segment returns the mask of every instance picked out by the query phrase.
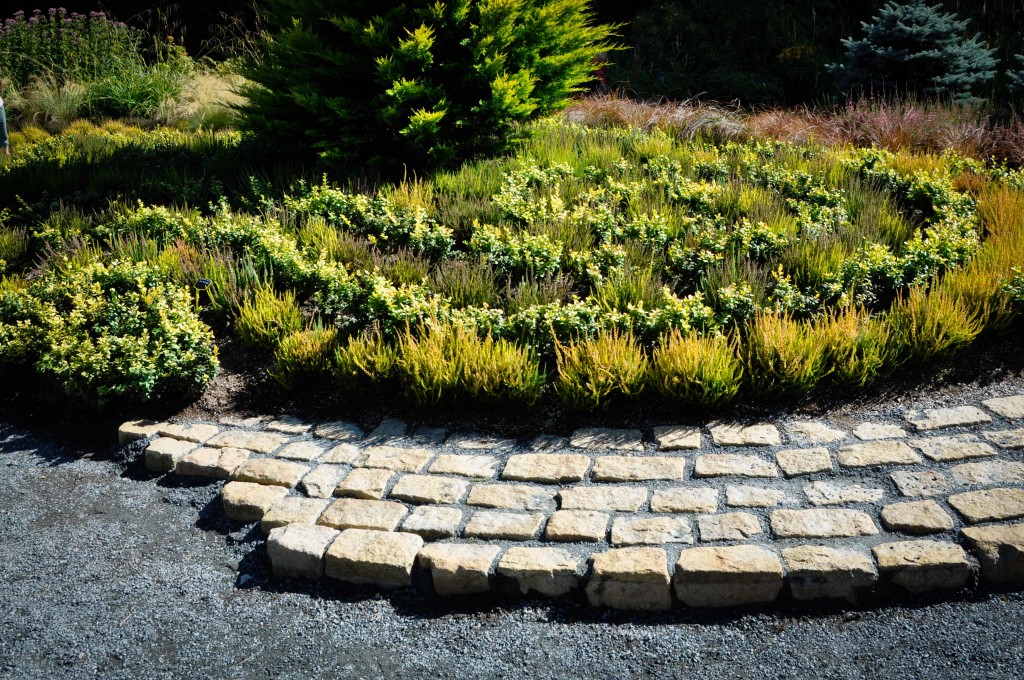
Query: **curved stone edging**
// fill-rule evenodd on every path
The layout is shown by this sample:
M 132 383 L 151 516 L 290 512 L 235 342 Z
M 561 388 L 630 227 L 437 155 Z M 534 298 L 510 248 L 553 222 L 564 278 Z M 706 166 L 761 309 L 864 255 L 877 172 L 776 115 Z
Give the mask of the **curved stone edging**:
M 960 589 L 977 573 L 996 584 L 1024 582 L 1024 523 L 1006 523 L 1024 517 L 1024 394 L 957 408 L 908 411 L 902 423 L 864 422 L 844 429 L 824 420 L 655 427 L 646 439 L 639 430 L 580 429 L 567 439 L 542 435 L 529 443 L 428 428 L 409 433 L 400 421 L 386 420 L 369 435 L 350 422 L 307 424 L 291 418 L 190 424 L 129 422 L 118 432 L 122 442 L 149 438 L 144 460 L 151 471 L 228 480 L 221 495 L 228 518 L 262 524 L 274 573 L 285 577 L 330 578 L 388 588 L 412 585 L 417 570 L 429 573 L 435 593 L 444 596 L 501 591 L 559 596 L 583 587 L 591 604 L 622 609 L 663 610 L 673 606 L 727 606 L 772 602 L 787 585 L 794 599 L 848 598 L 886 583 L 914 592 Z

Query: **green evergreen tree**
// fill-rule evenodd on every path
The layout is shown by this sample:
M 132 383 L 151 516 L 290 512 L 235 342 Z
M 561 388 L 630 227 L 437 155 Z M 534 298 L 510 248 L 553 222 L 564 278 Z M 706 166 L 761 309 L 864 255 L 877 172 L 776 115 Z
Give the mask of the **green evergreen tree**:
M 851 37 L 842 41 L 846 51 L 846 63 L 831 66 L 842 92 L 860 90 L 882 95 L 915 93 L 927 97 L 950 97 L 959 101 L 967 101 L 995 76 L 995 50 L 987 48 L 976 35 L 967 39 L 964 34 L 968 21 L 958 19 L 955 14 L 941 12 L 941 5 L 930 6 L 923 0 L 911 0 L 908 4 L 887 3 L 870 23 L 861 22 L 865 37 L 858 40 Z
M 561 107 L 593 77 L 595 55 L 609 49 L 613 27 L 595 23 L 586 0 L 275 0 L 266 9 L 276 30 L 261 61 L 250 65 L 247 74 L 254 84 L 246 92 L 250 103 L 243 108 L 245 127 L 279 149 L 294 152 L 314 151 L 331 164 L 423 167 L 506 150 L 517 133 L 518 123 Z

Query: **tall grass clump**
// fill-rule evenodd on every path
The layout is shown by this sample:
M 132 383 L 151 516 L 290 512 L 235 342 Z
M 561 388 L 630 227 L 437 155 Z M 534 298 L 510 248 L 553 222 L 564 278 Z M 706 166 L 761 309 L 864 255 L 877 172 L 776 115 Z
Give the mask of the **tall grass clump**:
M 947 288 L 940 286 L 927 290 L 922 287 L 915 286 L 897 300 L 887 314 L 888 323 L 891 328 L 894 357 L 897 362 L 922 364 L 951 353 L 965 346 L 975 339 L 983 328 L 982 317 Z
M 752 391 L 765 398 L 789 398 L 805 393 L 815 386 L 826 374 L 826 348 L 808 322 L 796 320 L 789 315 L 758 312 L 747 326 L 744 348 L 746 376 Z
M 872 316 L 868 310 L 860 307 L 850 307 L 842 310 L 830 312 L 818 322 L 817 333 L 825 349 L 831 378 L 837 384 L 850 387 L 864 387 L 876 381 L 891 363 L 890 329 L 881 318 Z
M 450 299 L 455 308 L 490 306 L 496 305 L 499 299 L 500 291 L 494 271 L 490 266 L 482 262 L 474 262 L 462 260 L 449 260 L 441 264 L 430 277 L 430 285 L 431 289 Z
M 351 336 L 345 343 L 337 346 L 333 358 L 333 375 L 341 390 L 354 395 L 361 395 L 372 390 L 380 391 L 389 384 L 394 375 L 397 359 L 397 353 L 394 347 L 385 342 L 379 333 L 370 332 Z
M 294 291 L 286 291 L 282 294 L 276 293 L 272 287 L 265 285 L 254 289 L 238 310 L 235 326 L 240 337 L 248 346 L 262 348 L 274 348 L 287 336 L 300 330 L 302 326 L 302 317 L 300 308 Z
M 0 274 L 17 267 L 29 255 L 30 237 L 27 229 L 21 228 L 0 228 Z
M 606 408 L 618 398 L 635 396 L 641 393 L 647 384 L 649 363 L 644 351 L 631 334 L 614 330 L 601 333 L 594 339 L 583 339 L 567 344 L 556 342 L 555 346 L 558 374 L 554 384 L 555 392 L 564 404 L 571 409 L 584 411 Z
M 497 340 L 489 335 L 481 337 L 474 327 L 431 320 L 418 329 L 407 329 L 399 336 L 396 375 L 406 395 L 421 407 L 467 400 L 473 403 L 492 402 L 531 405 L 538 401 L 545 379 L 536 355 L 529 349 L 504 340 Z
M 271 374 L 274 379 L 286 389 L 291 390 L 302 381 L 323 376 L 330 372 L 338 339 L 337 329 L 332 328 L 313 328 L 292 333 L 283 338 L 275 351 L 275 369 Z
M 685 335 L 674 329 L 655 351 L 651 360 L 650 375 L 651 384 L 660 394 L 684 404 L 713 408 L 728 404 L 736 398 L 742 384 L 743 368 L 736 352 L 735 341 L 722 335 L 699 336 L 694 334 Z

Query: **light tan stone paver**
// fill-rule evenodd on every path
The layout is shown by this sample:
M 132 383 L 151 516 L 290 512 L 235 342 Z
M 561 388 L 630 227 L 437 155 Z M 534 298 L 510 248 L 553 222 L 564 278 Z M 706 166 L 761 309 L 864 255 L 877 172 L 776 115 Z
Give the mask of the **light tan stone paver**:
M 883 424 L 866 422 L 860 424 L 853 429 L 853 434 L 859 439 L 863 441 L 872 441 L 886 439 L 899 439 L 907 436 L 907 432 L 901 426 L 890 424 Z
M 591 462 L 589 457 L 579 454 L 553 454 L 533 453 L 529 454 L 512 455 L 508 460 L 502 472 L 502 479 L 517 481 L 523 481 L 541 483 L 569 483 L 582 481 L 586 475 Z
M 733 476 L 760 478 L 775 478 L 779 476 L 779 470 L 774 463 L 755 456 L 750 456 L 730 454 L 706 454 L 696 457 L 693 475 L 698 478 Z
M 688 449 L 699 449 L 701 445 L 701 433 L 699 428 L 683 426 L 655 426 L 653 430 L 655 444 L 658 451 L 672 451 Z
M 908 440 L 910 445 L 918 449 L 928 458 L 937 462 L 950 462 L 973 458 L 995 456 L 996 452 L 990 445 L 980 442 L 972 435 L 956 435 L 952 436 L 921 438 Z
M 149 443 L 144 453 L 144 460 L 146 469 L 159 473 L 172 471 L 180 460 L 197 447 L 195 443 L 167 437 L 161 437 Z
M 554 504 L 555 491 L 538 486 L 514 484 L 477 484 L 472 487 L 467 500 L 468 505 L 514 510 L 545 510 L 551 508 Z
M 705 542 L 729 540 L 744 540 L 762 534 L 761 524 L 754 514 L 743 512 L 735 512 L 716 515 L 705 515 L 697 518 L 701 542 Z
M 832 460 L 827 449 L 820 447 L 788 450 L 776 452 L 776 460 L 778 465 L 787 477 L 806 475 L 824 472 L 831 472 L 833 468 Z
M 339 529 L 364 529 L 388 532 L 394 531 L 408 513 L 406 506 L 397 502 L 345 498 L 341 498 L 332 502 L 321 515 L 318 521 L 319 524 Z
M 405 422 L 399 419 L 393 418 L 384 418 L 378 426 L 367 435 L 366 439 L 375 444 L 380 444 L 386 442 L 393 442 L 404 438 L 407 431 L 407 426 Z
M 417 561 L 420 566 L 430 570 L 435 593 L 442 596 L 481 594 L 490 591 L 490 575 L 494 563 L 501 551 L 499 546 L 450 543 L 433 543 L 423 547 L 418 554 Z
M 290 488 L 295 487 L 303 476 L 310 471 L 310 467 L 296 462 L 292 462 L 270 458 L 249 458 L 242 462 L 236 469 L 232 475 L 232 479 L 239 481 L 278 486 Z
M 857 589 L 873 586 L 879 577 L 873 558 L 857 550 L 839 549 L 815 544 L 782 549 L 782 553 L 793 597 L 798 600 L 810 600 L 822 598 L 841 598 L 854 601 Z
M 334 446 L 318 460 L 321 463 L 353 465 L 361 455 L 360 449 L 351 443 L 343 442 Z
M 241 430 L 227 430 L 216 435 L 205 443 L 210 446 L 247 449 L 256 453 L 270 454 L 286 442 L 288 438 L 282 435 L 268 432 L 256 432 Z
M 992 431 L 983 433 L 983 436 L 992 443 L 1006 450 L 1015 450 L 1024 449 L 1024 429 L 1014 429 L 1010 430 Z
M 402 448 L 384 445 L 370 446 L 363 450 L 361 456 L 356 460 L 359 467 L 388 469 L 398 472 L 421 472 L 433 456 L 433 452 L 420 448 Z
M 336 530 L 316 525 L 294 524 L 275 528 L 270 531 L 267 542 L 267 551 L 273 573 L 279 577 L 292 578 L 303 578 L 315 580 L 323 575 L 326 550 L 339 534 Z
M 783 586 L 783 571 L 781 562 L 775 552 L 759 546 L 731 546 L 727 547 L 702 547 L 686 549 L 681 552 L 675 568 L 674 584 L 676 595 L 686 606 L 703 607 L 719 607 L 770 602 L 777 597 Z
M 607 535 L 610 515 L 606 513 L 582 510 L 559 510 L 552 514 L 546 526 L 544 537 L 548 541 L 571 542 L 597 542 L 604 541 Z
M 175 467 L 175 473 L 184 476 L 200 477 L 227 480 L 240 464 L 250 457 L 251 453 L 242 449 L 202 447 L 194 450 L 180 459 Z
M 632 429 L 584 428 L 574 431 L 570 439 L 570 447 L 597 450 L 606 450 L 644 451 L 642 433 L 638 430 Z
M 1024 395 L 1007 396 L 1009 397 L 989 399 L 982 402 L 983 406 L 998 415 L 1008 419 L 1019 419 L 1024 418 Z
M 513 547 L 508 549 L 499 562 L 496 570 L 497 574 L 515 581 L 521 594 L 525 595 L 534 592 L 548 596 L 560 596 L 569 593 L 579 585 L 579 560 L 567 551 L 553 548 Z
M 788 498 L 784 491 L 760 487 L 729 485 L 726 489 L 726 505 L 734 507 L 771 508 L 792 500 Z
M 918 535 L 940 533 L 953 529 L 955 525 L 954 519 L 934 500 L 922 500 L 888 505 L 883 508 L 880 514 L 882 524 L 888 530 Z
M 971 573 L 971 564 L 962 548 L 958 545 L 946 542 L 926 540 L 881 543 L 872 548 L 880 572 L 888 576 L 891 582 L 913 592 L 922 592 L 941 589 L 954 589 L 964 586 Z
M 312 429 L 311 425 L 294 416 L 284 416 L 267 423 L 266 428 L 269 431 L 279 432 L 290 435 L 300 435 L 308 433 Z
M 799 443 L 814 444 L 823 444 L 832 443 L 844 439 L 848 436 L 846 431 L 831 427 L 825 423 L 818 421 L 794 421 L 786 424 L 786 429 L 791 439 Z
M 849 468 L 902 464 L 914 464 L 922 462 L 921 456 L 903 442 L 890 440 L 879 440 L 844 446 L 840 447 L 836 453 L 837 460 L 841 466 Z
M 674 481 L 680 481 L 686 479 L 686 460 L 682 457 L 670 457 L 648 456 L 641 457 L 619 456 L 602 456 L 595 459 L 591 477 L 596 482 L 630 482 L 663 480 Z
M 689 520 L 682 517 L 617 517 L 613 523 L 611 533 L 611 544 L 615 546 L 642 545 L 658 545 L 672 543 L 682 543 L 689 544 L 693 542 L 692 528 Z
M 905 419 L 914 426 L 917 431 L 924 431 L 954 427 L 992 423 L 992 418 L 979 408 L 974 406 L 960 406 L 948 408 L 936 408 L 910 411 L 905 415 Z
M 423 539 L 417 535 L 358 529 L 345 529 L 333 542 L 326 552 L 325 561 L 325 576 L 352 583 L 376 585 L 387 588 L 407 587 L 411 585 L 412 570 L 417 556 L 423 544 Z
M 484 454 L 440 454 L 430 467 L 429 472 L 436 474 L 447 474 L 461 476 L 476 479 L 489 479 L 493 478 L 500 464 L 498 458 Z
M 158 429 L 158 435 L 162 437 L 168 437 L 199 444 L 203 444 L 220 432 L 220 428 L 214 425 L 204 424 L 181 424 L 168 423 L 161 425 Z
M 427 506 L 421 506 L 414 509 L 401 525 L 401 531 L 418 534 L 427 540 L 432 540 L 452 537 L 457 534 L 462 521 L 463 511 L 458 508 Z
M 648 491 L 646 487 L 605 487 L 579 487 L 561 490 L 558 494 L 561 509 L 633 512 L 640 510 L 647 501 Z
M 261 529 L 268 534 L 272 529 L 290 524 L 316 524 L 318 518 L 326 508 L 330 501 L 326 499 L 317 499 L 300 496 L 285 496 L 276 501 L 261 518 Z
M 531 539 L 536 535 L 544 521 L 545 517 L 542 513 L 518 513 L 489 510 L 481 510 L 474 513 L 463 531 L 463 536 L 467 538 L 517 540 L 522 541 Z
M 777 427 L 767 423 L 763 423 L 751 425 L 744 425 L 737 423 L 720 423 L 709 426 L 714 443 L 719 446 L 775 446 L 781 444 L 781 436 Z
M 651 499 L 651 511 L 661 513 L 712 513 L 718 510 L 718 492 L 715 488 L 693 487 L 677 487 L 663 490 L 654 490 Z
M 220 493 L 225 515 L 230 519 L 241 522 L 248 523 L 259 521 L 274 503 L 288 494 L 288 489 L 278 486 L 270 486 L 245 482 L 231 481 L 226 484 Z
M 280 458 L 299 461 L 310 462 L 325 454 L 325 448 L 322 444 L 312 441 L 303 441 L 301 442 L 296 442 L 285 445 L 281 450 L 277 452 L 276 456 Z
M 982 485 L 1016 483 L 1024 483 L 1024 463 L 1004 460 L 990 460 L 982 462 L 966 463 L 953 466 L 951 470 L 954 478 L 958 483 L 966 485 Z
M 569 446 L 569 441 L 567 438 L 548 434 L 543 434 L 534 438 L 530 444 L 530 451 L 537 453 L 552 453 L 559 452 L 565 449 Z
M 592 606 L 605 606 L 616 609 L 643 611 L 655 611 L 668 610 L 671 606 L 670 578 L 667 553 L 661 548 L 642 547 L 638 548 L 617 548 L 592 555 L 592 575 L 586 587 L 587 597 Z
M 346 475 L 345 467 L 337 465 L 320 464 L 315 467 L 303 477 L 299 484 L 299 488 L 310 497 L 319 498 L 329 498 L 333 496 L 338 485 Z
M 862 536 L 878 534 L 878 530 L 870 516 L 865 512 L 847 509 L 820 509 L 798 510 L 783 509 L 772 511 L 770 518 L 771 529 L 777 538 L 825 538 Z
M 1024 489 L 1014 488 L 997 488 L 993 489 L 967 492 L 951 495 L 948 499 L 949 504 L 970 523 L 974 524 L 984 522 L 1010 520 L 1024 517 Z
M 872 503 L 880 501 L 884 495 L 884 490 L 875 488 L 869 488 L 856 484 L 825 482 L 821 481 L 808 484 L 803 487 L 804 492 L 810 502 L 816 506 L 822 506 L 858 503 Z
M 891 472 L 890 477 L 901 494 L 908 497 L 923 497 L 940 495 L 946 493 L 949 489 L 949 483 L 944 474 L 938 471 L 926 470 L 912 471 L 902 470 Z
M 383 496 L 387 487 L 394 475 L 393 471 L 385 469 L 359 468 L 350 471 L 347 476 L 337 484 L 334 490 L 335 496 L 372 500 L 380 500 Z
M 157 436 L 157 431 L 164 423 L 157 421 L 141 419 L 124 422 L 119 428 L 118 433 L 118 443 L 124 444 L 151 437 Z
M 507 450 L 513 448 L 516 444 L 516 440 L 476 433 L 455 432 L 448 438 L 446 443 L 460 449 L 471 450 Z
M 970 544 L 973 552 L 979 557 L 983 577 L 994 583 L 1024 583 L 1024 523 L 1017 524 L 965 528 L 961 531 Z
M 360 439 L 364 436 L 363 430 L 356 424 L 344 421 L 336 421 L 317 425 L 314 431 L 315 435 L 320 438 L 346 442 L 356 441 Z
M 398 480 L 389 494 L 391 498 L 417 504 L 452 504 L 457 503 L 465 496 L 470 484 L 464 480 L 428 475 L 402 475 Z

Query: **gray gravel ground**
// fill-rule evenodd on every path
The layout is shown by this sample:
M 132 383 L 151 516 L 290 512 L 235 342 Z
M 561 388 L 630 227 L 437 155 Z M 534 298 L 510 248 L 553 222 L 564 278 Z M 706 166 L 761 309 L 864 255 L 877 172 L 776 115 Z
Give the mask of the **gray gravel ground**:
M 411 591 L 384 596 L 331 584 L 312 585 L 268 580 L 261 537 L 225 520 L 215 500 L 219 485 L 184 486 L 148 477 L 138 464 L 123 465 L 107 453 L 83 460 L 52 443 L 0 422 L 0 677 L 388 677 L 530 678 L 731 677 L 1021 677 L 1024 666 L 1024 594 L 987 592 L 858 608 L 781 604 L 768 611 L 709 613 L 679 610 L 660 616 L 635 616 L 595 611 L 578 601 L 487 601 L 453 607 Z

